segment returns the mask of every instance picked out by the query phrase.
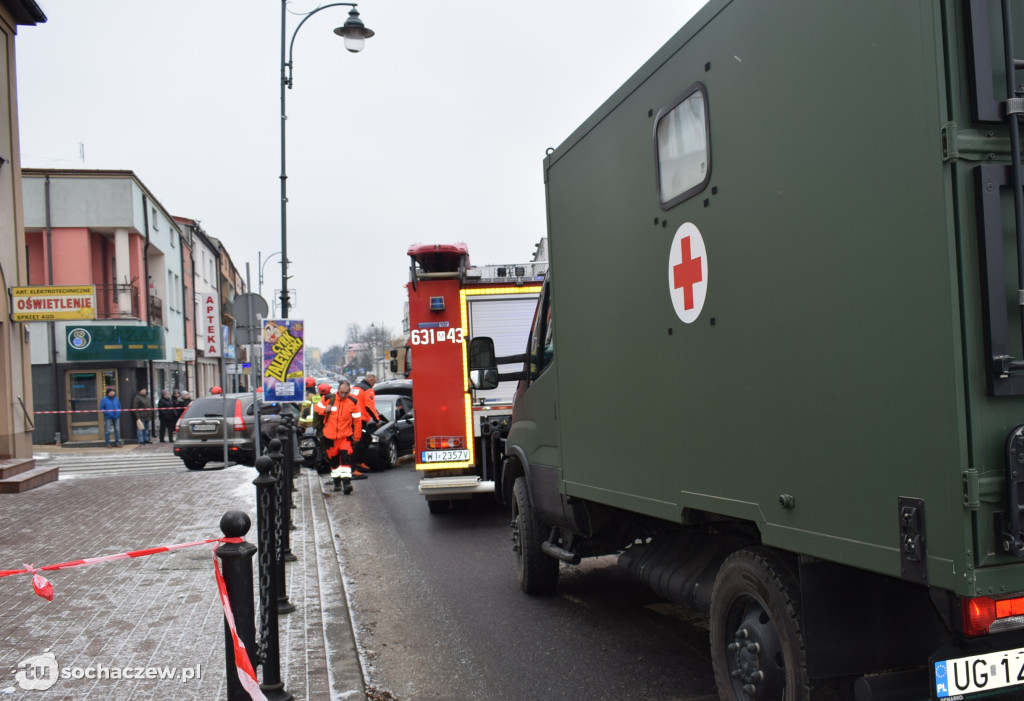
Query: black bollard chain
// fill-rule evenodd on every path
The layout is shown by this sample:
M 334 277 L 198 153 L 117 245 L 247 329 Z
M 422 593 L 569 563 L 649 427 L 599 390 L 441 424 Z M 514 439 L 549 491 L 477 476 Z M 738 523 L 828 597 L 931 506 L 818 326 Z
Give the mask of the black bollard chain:
M 271 521 L 266 515 L 272 514 L 274 481 L 269 474 L 269 464 L 265 473 L 270 481 L 267 487 L 262 489 L 257 485 L 258 514 L 265 515 L 258 518 L 259 572 L 260 622 L 257 650 L 259 664 L 264 665 L 267 661 L 267 649 L 270 626 L 270 612 L 272 608 L 276 613 L 276 590 L 273 585 L 275 564 L 274 549 L 271 545 L 273 538 L 273 529 Z M 264 456 L 260 460 L 272 461 Z
M 278 617 L 280 601 L 277 588 L 278 565 L 273 524 L 277 520 L 274 513 L 277 482 L 271 473 L 274 468 L 274 460 L 265 454 L 256 460 L 256 467 L 260 474 L 253 483 L 257 489 L 260 576 L 259 580 L 260 604 L 260 661 L 263 671 L 263 682 L 260 687 L 270 701 L 282 701 L 293 697 L 285 691 L 280 670 L 280 647 L 278 625 Z
M 273 475 L 276 482 L 273 495 L 274 507 L 274 515 L 273 519 L 274 527 L 275 583 L 278 605 L 277 610 L 279 614 L 289 613 L 295 610 L 294 605 L 288 600 L 286 580 L 285 559 L 285 549 L 288 544 L 288 538 L 285 513 L 286 505 L 284 490 L 286 485 L 282 471 L 283 463 L 282 442 L 276 438 L 271 440 L 269 444 L 270 450 L 268 454 L 273 464 Z

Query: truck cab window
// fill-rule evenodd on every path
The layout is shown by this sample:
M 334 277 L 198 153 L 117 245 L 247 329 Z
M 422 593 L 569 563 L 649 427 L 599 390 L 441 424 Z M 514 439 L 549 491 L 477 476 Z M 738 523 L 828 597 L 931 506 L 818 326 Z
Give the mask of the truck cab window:
M 553 306 L 550 293 L 550 286 L 545 283 L 530 338 L 530 347 L 529 378 L 530 382 L 540 375 L 553 358 L 554 350 L 553 321 Z
M 710 174 L 710 163 L 709 128 L 705 89 L 702 83 L 695 83 L 660 111 L 656 120 L 656 155 L 659 198 L 662 209 L 666 210 L 702 191 L 707 184 Z

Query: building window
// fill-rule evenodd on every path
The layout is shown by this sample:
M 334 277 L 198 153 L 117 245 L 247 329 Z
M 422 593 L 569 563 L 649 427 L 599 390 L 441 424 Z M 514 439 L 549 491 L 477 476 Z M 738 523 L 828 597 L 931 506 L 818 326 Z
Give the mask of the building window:
M 710 178 L 710 155 L 708 114 L 705 86 L 701 83 L 695 83 L 660 111 L 657 117 L 655 129 L 657 177 L 659 199 L 662 209 L 666 210 L 702 191 Z
M 159 230 L 158 223 L 158 211 L 154 206 L 151 211 L 151 215 L 152 229 L 155 230 Z
M 172 272 L 168 270 L 168 292 L 167 297 L 168 303 L 168 307 L 171 311 L 175 311 L 175 305 L 174 303 L 175 297 L 173 293 L 174 287 L 174 276 Z

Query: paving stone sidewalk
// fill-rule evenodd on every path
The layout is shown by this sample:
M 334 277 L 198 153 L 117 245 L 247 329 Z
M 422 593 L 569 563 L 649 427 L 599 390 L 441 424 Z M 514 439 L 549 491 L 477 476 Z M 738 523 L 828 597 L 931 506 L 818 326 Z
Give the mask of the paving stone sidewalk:
M 223 617 L 217 592 L 211 544 L 150 556 L 47 572 L 56 592 L 52 603 L 33 594 L 29 575 L 0 577 L 0 699 L 39 701 L 54 699 L 226 699 Z M 61 480 L 21 494 L 0 494 L 0 570 L 44 565 L 219 537 L 219 520 L 227 510 L 243 510 L 255 521 L 255 469 L 233 465 L 222 469 L 137 474 L 62 474 Z M 281 617 L 281 678 L 295 699 L 365 699 L 362 672 L 354 644 L 340 569 L 317 476 L 305 469 L 298 477 L 291 548 L 298 561 L 287 564 L 288 594 L 297 611 Z M 31 689 L 24 662 L 45 655 L 57 662 L 60 677 L 47 690 Z M 121 679 L 127 674 L 169 675 L 173 678 Z M 168 448 L 138 445 L 140 461 L 145 451 Z M 255 523 L 246 540 L 256 541 Z M 81 452 L 87 462 L 92 451 Z

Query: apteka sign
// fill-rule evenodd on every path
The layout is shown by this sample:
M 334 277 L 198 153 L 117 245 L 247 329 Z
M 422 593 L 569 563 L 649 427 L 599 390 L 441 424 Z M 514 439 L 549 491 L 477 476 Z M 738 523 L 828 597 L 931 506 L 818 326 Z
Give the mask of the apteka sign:
M 202 328 L 200 346 L 204 351 L 205 357 L 221 357 L 220 320 L 219 299 L 215 293 L 204 293 L 202 297 L 201 330 Z

